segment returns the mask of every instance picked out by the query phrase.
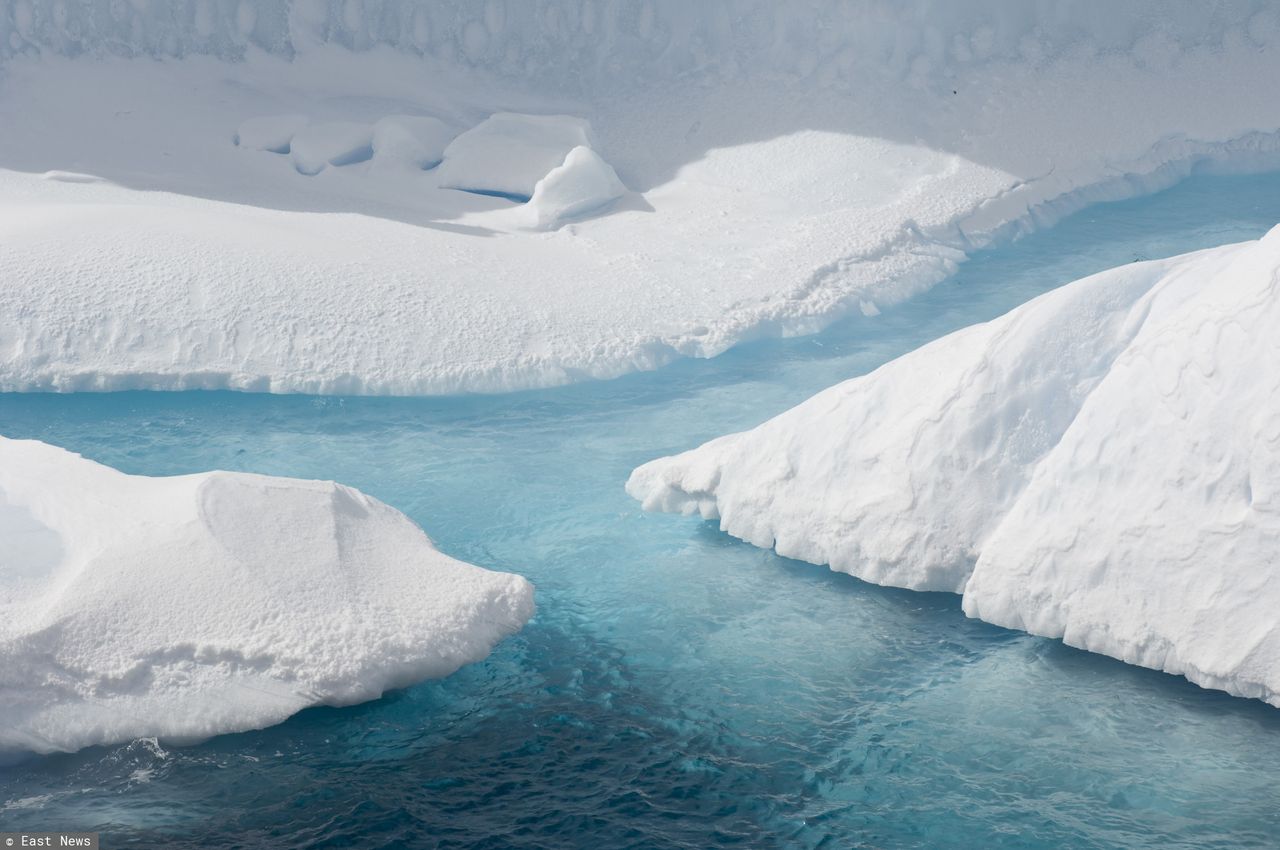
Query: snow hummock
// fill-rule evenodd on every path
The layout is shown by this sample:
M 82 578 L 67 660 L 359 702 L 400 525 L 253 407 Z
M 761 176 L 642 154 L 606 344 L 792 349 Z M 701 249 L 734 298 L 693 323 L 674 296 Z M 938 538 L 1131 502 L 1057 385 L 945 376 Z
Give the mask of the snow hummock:
M 1261 240 L 1112 269 L 1047 293 L 995 320 L 951 334 L 865 375 L 837 385 L 750 431 L 717 439 L 691 451 L 635 469 L 626 488 L 648 508 L 718 518 L 722 530 L 757 545 L 885 585 L 962 593 L 966 613 L 1141 665 L 1184 675 L 1199 684 L 1280 704 L 1280 489 L 1280 346 L 1273 331 L 1280 319 L 1280 233 L 1279 226 Z
M 241 122 L 233 138 L 233 142 L 237 145 L 251 150 L 258 150 L 281 154 L 289 153 L 294 134 L 309 122 L 307 116 L 299 114 L 285 114 L 254 117 Z
M 443 158 L 445 149 L 457 132 L 440 119 L 430 116 L 392 115 L 381 119 L 374 125 L 372 135 L 372 153 L 376 163 L 423 169 L 434 168 Z
M 275 724 L 308 705 L 350 705 L 484 658 L 497 642 L 520 628 L 533 613 L 532 587 L 519 576 L 485 570 L 447 557 L 403 513 L 342 484 L 223 472 L 156 478 L 128 475 L 44 443 L 0 438 L 0 678 L 0 756 L 63 751 L 151 736 L 183 742 Z
M 537 115 L 497 113 L 455 138 L 444 151 L 439 171 L 440 187 L 525 199 L 531 198 L 537 184 L 553 170 L 563 165 L 569 152 L 580 146 L 590 147 L 592 143 L 589 123 L 583 119 L 566 115 Z
M 292 137 L 290 144 L 290 155 L 295 168 L 300 173 L 308 176 L 317 174 L 328 166 L 341 166 L 368 160 L 373 155 L 372 144 L 373 128 L 367 124 L 349 121 L 335 121 L 309 124 L 298 129 Z
M 612 167 L 588 147 L 578 146 L 571 150 L 561 165 L 551 171 L 536 184 L 528 205 L 533 214 L 534 225 L 539 228 L 552 228 L 568 219 L 599 210 L 623 196 L 627 191 Z

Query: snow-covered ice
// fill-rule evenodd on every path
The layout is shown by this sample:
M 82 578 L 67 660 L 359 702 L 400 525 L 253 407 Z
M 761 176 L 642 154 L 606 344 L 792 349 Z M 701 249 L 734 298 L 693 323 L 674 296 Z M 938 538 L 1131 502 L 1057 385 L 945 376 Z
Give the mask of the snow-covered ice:
M 475 127 L 458 136 L 445 149 L 440 170 L 441 187 L 473 192 L 512 196 L 527 199 L 533 194 L 536 184 L 565 162 L 566 156 L 577 147 L 590 147 L 592 141 L 589 126 L 585 120 L 571 116 L 500 113 L 491 116 Z
M 1197 167 L 1254 168 L 1280 163 L 1280 88 L 1256 85 L 1280 69 L 1280 15 L 1270 2 L 1030 4 L 1008 0 L 900 3 L 754 0 L 712 5 L 663 0 L 632 4 L 539 3 L 323 4 L 246 1 L 188 16 L 168 4 L 25 4 L 0 10 L 0 316 L 0 389 L 222 388 L 412 394 L 508 390 L 614 376 L 688 356 L 713 356 L 745 338 L 816 331 L 848 311 L 874 312 L 939 282 L 974 249 L 1096 201 L 1165 187 Z M 445 186 L 525 197 L 578 146 L 590 147 L 631 191 L 601 214 L 542 231 L 529 207 Z M 437 137 L 407 155 L 389 129 L 301 155 L 310 178 L 289 167 L 296 124 L 265 118 L 306 116 L 304 139 L 333 123 L 373 128 L 397 115 L 436 119 L 457 135 L 439 167 L 423 171 Z M 384 168 L 376 149 L 386 143 L 420 167 Z M 82 175 L 86 183 L 44 178 L 49 173 Z
M 41 442 L 0 439 L 0 690 L 0 756 L 72 750 L 148 736 L 184 741 L 274 724 L 308 705 L 350 705 L 423 679 L 439 677 L 486 656 L 497 642 L 520 628 L 533 613 L 532 587 L 519 576 L 485 570 L 447 557 L 406 516 L 367 495 L 335 483 L 220 472 L 161 478 L 128 475 Z
M 551 171 L 535 185 L 529 204 L 535 226 L 541 228 L 551 228 L 568 219 L 601 209 L 624 195 L 626 190 L 613 168 L 588 147 L 578 146 L 570 151 L 561 165 Z
M 944 337 L 859 378 L 835 386 L 758 427 L 637 468 L 626 488 L 648 508 L 719 518 L 722 530 L 757 545 L 880 583 L 916 589 L 962 591 L 965 612 L 997 624 L 1063 639 L 1071 645 L 1185 676 L 1199 684 L 1280 704 L 1280 473 L 1280 344 L 1272 330 L 1280 319 L 1280 226 L 1261 240 L 1113 269 L 1052 291 L 995 320 Z

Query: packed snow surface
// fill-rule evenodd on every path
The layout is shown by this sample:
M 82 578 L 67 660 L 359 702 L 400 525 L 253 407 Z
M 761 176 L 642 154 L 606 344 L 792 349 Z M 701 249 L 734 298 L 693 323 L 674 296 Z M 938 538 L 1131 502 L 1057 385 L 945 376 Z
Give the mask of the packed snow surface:
M 1197 167 L 1253 168 L 1277 164 L 1280 87 L 1256 85 L 1280 72 L 1280 14 L 1271 2 L 1184 3 L 854 2 L 820 0 L 585 4 L 575 0 L 412 3 L 23 3 L 0 4 L 0 276 L 0 390 L 222 387 L 278 391 L 416 394 L 524 389 L 654 368 L 682 356 L 713 356 L 745 338 L 816 331 L 851 310 L 871 314 L 941 281 L 975 248 L 1099 200 L 1163 188 Z M 613 202 L 557 223 L 522 202 L 580 146 L 600 157 L 567 208 L 599 199 L 610 168 L 630 192 Z
M 467 663 L 483 659 L 497 642 L 520 628 L 533 612 L 532 588 L 523 578 L 470 566 L 439 553 L 422 531 L 401 513 L 355 490 L 333 483 L 220 472 L 161 478 L 128 475 L 41 442 L 0 439 L 0 687 L 0 753 L 71 751 L 150 735 L 181 741 L 272 725 L 308 705 L 350 705 L 422 679 L 445 676 Z
M 650 462 L 634 471 L 626 488 L 648 508 L 718 518 L 722 529 L 749 542 L 882 584 L 962 593 L 965 612 L 1000 625 L 1025 630 L 1140 665 L 1184 675 L 1200 685 L 1280 703 L 1280 409 L 1280 241 L 1280 226 L 1261 240 L 1113 269 L 1050 292 L 993 321 L 948 335 L 870 373 L 837 385 L 748 432 L 719 438 L 683 454 Z

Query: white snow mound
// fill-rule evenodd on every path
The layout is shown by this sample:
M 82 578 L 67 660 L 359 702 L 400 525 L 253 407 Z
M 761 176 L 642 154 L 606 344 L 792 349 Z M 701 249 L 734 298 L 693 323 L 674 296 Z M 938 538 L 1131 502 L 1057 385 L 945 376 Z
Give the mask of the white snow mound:
M 293 164 L 298 172 L 308 176 L 317 174 L 329 166 L 342 166 L 366 160 L 372 156 L 372 126 L 363 123 L 346 121 L 335 121 L 305 125 L 293 135 L 290 145 L 290 152 Z
M 310 705 L 348 705 L 378 697 L 386 690 L 450 673 L 487 655 L 497 642 L 520 628 L 533 613 L 532 586 L 523 578 L 470 566 L 439 553 L 422 531 L 401 513 L 369 496 L 335 483 L 220 472 L 162 478 L 128 475 L 47 444 L 0 438 L 0 628 L 0 756 L 72 750 L 147 736 L 184 741 L 271 725 Z
M 1261 240 L 1118 268 L 1055 290 L 991 322 L 946 336 L 871 373 L 835 386 L 749 432 L 720 438 L 690 452 L 646 464 L 633 473 L 626 488 L 648 508 L 702 514 L 736 537 L 884 585 L 963 592 L 965 612 L 993 623 L 1052 637 L 1136 664 L 1185 675 L 1196 683 L 1280 705 L 1280 519 L 1280 344 L 1272 331 L 1280 319 L 1280 234 L 1278 227 Z
M 529 115 L 513 113 L 497 113 L 453 140 L 445 150 L 439 172 L 440 187 L 487 194 L 509 195 L 527 199 L 531 197 L 538 182 L 564 163 L 570 151 L 580 146 L 592 147 L 590 127 L 585 119 L 564 115 Z
M 372 152 L 375 163 L 422 169 L 432 169 L 441 162 L 446 147 L 456 134 L 446 123 L 435 117 L 427 116 L 393 115 L 381 119 L 374 124 L 372 134 Z
M 235 144 L 246 149 L 259 150 L 282 154 L 290 152 L 291 142 L 296 132 L 308 123 L 307 116 L 299 114 L 286 114 L 264 116 L 248 119 L 240 124 L 233 138 Z
M 588 147 L 580 146 L 570 151 L 562 165 L 554 169 L 536 184 L 529 205 L 535 228 L 551 229 L 569 219 L 600 210 L 625 194 L 627 190 L 612 167 Z

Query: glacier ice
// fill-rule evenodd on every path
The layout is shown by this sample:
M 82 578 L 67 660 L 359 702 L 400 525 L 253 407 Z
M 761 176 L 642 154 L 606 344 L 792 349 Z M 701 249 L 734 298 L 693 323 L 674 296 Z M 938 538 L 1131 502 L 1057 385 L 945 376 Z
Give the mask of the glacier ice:
M 496 643 L 522 626 L 533 613 L 532 586 L 521 577 L 482 569 L 447 557 L 403 513 L 342 484 L 223 472 L 156 478 L 128 475 L 44 443 L 0 438 L 0 637 L 0 757 L 63 751 L 151 736 L 182 742 L 268 726 L 312 704 L 347 705 L 375 698 L 386 690 L 441 676 L 485 657 Z
M 718 518 L 722 529 L 749 542 L 882 584 L 962 593 L 967 614 L 1142 665 L 1183 675 L 1199 684 L 1280 704 L 1280 559 L 1280 344 L 1272 330 L 1280 319 L 1280 226 L 1261 240 L 1116 268 L 1054 290 L 993 321 L 951 334 L 865 375 L 837 385 L 748 432 L 722 437 L 681 455 L 653 461 L 634 470 L 626 488 L 648 508 Z

